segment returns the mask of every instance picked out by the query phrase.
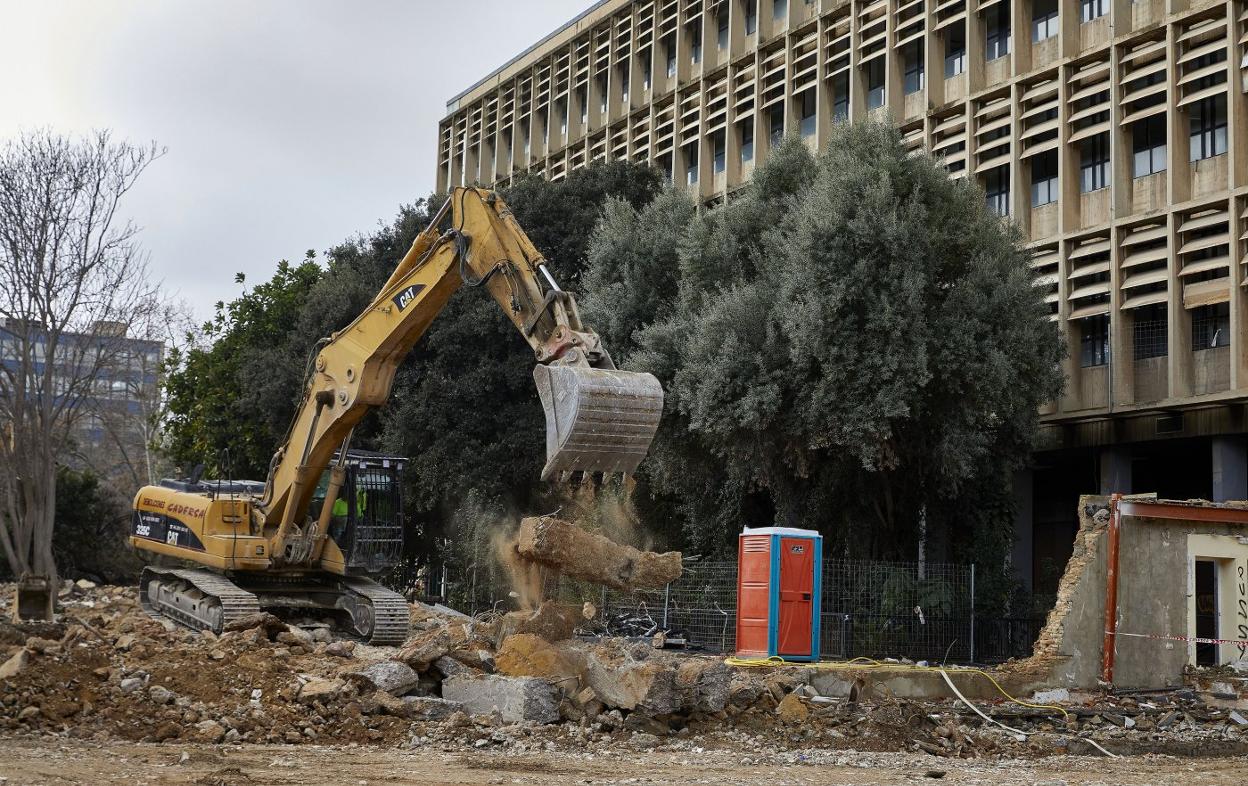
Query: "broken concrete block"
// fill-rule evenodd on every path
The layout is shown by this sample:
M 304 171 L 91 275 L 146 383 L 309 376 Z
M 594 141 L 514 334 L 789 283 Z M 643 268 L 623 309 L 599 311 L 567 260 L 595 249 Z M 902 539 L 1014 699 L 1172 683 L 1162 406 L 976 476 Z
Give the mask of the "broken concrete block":
M 1036 691 L 1032 699 L 1032 703 L 1043 704 L 1051 704 L 1056 703 L 1069 702 L 1071 698 L 1070 690 L 1066 688 L 1055 688 L 1053 689 Z
M 577 652 L 557 646 L 534 634 L 517 634 L 507 638 L 495 657 L 495 665 L 498 672 L 505 675 L 520 677 L 540 677 L 557 686 L 566 695 L 572 695 L 578 690 L 581 677 L 585 669 L 583 659 Z
M 784 723 L 797 724 L 805 722 L 809 715 L 809 709 L 797 693 L 789 693 L 780 703 L 776 710 L 777 715 Z
M 510 723 L 529 721 L 541 723 L 553 723 L 559 720 L 559 699 L 557 690 L 542 679 L 529 677 L 512 677 L 497 675 L 483 675 L 475 677 L 454 677 L 444 681 L 442 686 L 444 699 L 461 704 L 466 712 L 473 714 L 490 714 L 497 710 L 504 721 Z
M 352 680 L 392 696 L 401 696 L 416 687 L 420 680 L 419 675 L 409 665 L 397 661 L 389 660 L 376 662 L 360 670 L 346 675 Z
M 31 657 L 31 653 L 24 648 L 19 650 L 0 666 L 0 679 L 9 679 L 19 674 L 29 665 Z
M 524 559 L 553 567 L 565 575 L 624 590 L 662 587 L 681 576 L 681 554 L 677 552 L 657 553 L 643 552 L 582 529 L 573 523 L 550 517 L 530 517 L 522 520 L 515 548 Z
M 690 711 L 713 713 L 724 709 L 728 701 L 732 675 L 730 670 L 726 664 L 718 660 L 697 659 L 681 661 L 676 668 L 675 683 L 680 692 L 682 709 Z
M 551 642 L 560 641 L 571 637 L 577 625 L 584 621 L 578 608 L 553 601 L 547 601 L 542 603 L 536 611 L 517 611 L 508 613 L 495 627 L 495 640 L 497 646 L 501 646 L 508 637 L 519 634 L 533 634 Z
M 482 671 L 465 664 L 460 661 L 453 658 L 448 655 L 439 658 L 432 664 L 441 674 L 444 679 L 456 676 L 475 676 L 481 674 Z
M 444 720 L 457 712 L 461 712 L 465 709 L 460 703 L 442 698 L 427 696 L 406 696 L 401 699 L 409 708 L 409 717 L 418 718 L 426 720 Z
M 405 663 L 418 671 L 424 671 L 434 662 L 464 644 L 467 638 L 467 633 L 462 625 L 454 624 L 421 632 L 408 641 L 400 650 L 395 659 Z
M 413 707 L 399 698 L 383 690 L 377 690 L 369 697 L 370 701 L 375 703 L 381 713 L 403 718 L 409 717 L 413 711 Z
M 328 701 L 335 697 L 344 686 L 343 681 L 312 677 L 299 689 L 298 698 L 301 702 L 308 703 L 315 701 Z
M 640 709 L 655 715 L 668 714 L 677 710 L 681 706 L 680 695 L 675 683 L 675 669 L 668 665 L 654 661 L 637 661 L 624 653 L 608 651 L 605 647 L 587 652 L 585 680 L 602 703 L 609 707 L 631 710 Z

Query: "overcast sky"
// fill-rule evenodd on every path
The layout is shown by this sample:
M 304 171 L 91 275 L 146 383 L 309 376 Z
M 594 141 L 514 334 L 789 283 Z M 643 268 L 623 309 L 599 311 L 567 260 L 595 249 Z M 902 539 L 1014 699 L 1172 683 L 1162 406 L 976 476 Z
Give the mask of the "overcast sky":
M 447 100 L 588 7 L 592 0 L 36 0 L 0 0 L 0 140 L 35 126 L 73 133 L 102 127 L 135 142 L 157 141 L 169 152 L 149 169 L 122 210 L 144 229 L 141 238 L 157 276 L 204 319 L 215 301 L 236 296 L 235 272 L 246 272 L 250 284 L 268 278 L 279 259 L 298 260 L 308 248 L 319 251 L 395 217 L 399 205 L 428 194 L 434 186 L 437 127 Z

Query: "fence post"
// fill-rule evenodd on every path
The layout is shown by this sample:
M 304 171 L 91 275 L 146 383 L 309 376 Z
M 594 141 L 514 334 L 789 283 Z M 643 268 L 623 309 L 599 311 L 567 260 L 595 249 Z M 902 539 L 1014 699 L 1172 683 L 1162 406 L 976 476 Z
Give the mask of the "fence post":
M 670 594 L 670 582 L 665 585 L 664 605 L 663 612 L 663 621 L 662 626 L 664 630 L 668 630 L 668 618 Z
M 971 563 L 970 584 L 971 604 L 970 615 L 970 659 L 971 663 L 975 663 L 975 564 Z

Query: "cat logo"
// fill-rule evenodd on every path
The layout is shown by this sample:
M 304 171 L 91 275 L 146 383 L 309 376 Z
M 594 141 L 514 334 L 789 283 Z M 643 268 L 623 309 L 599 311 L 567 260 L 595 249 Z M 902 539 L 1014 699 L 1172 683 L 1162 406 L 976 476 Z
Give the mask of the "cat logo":
M 424 284 L 414 284 L 404 289 L 392 298 L 393 301 L 400 311 L 404 310 L 415 298 L 417 294 L 423 290 Z

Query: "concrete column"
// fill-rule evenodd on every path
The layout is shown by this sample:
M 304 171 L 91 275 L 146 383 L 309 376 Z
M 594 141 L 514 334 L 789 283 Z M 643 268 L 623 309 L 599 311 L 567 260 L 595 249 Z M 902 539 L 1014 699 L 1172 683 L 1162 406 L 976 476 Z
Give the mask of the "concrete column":
M 1212 495 L 1215 502 L 1248 499 L 1248 440 L 1242 436 L 1216 436 L 1211 439 L 1212 457 Z
M 1129 446 L 1123 445 L 1114 445 L 1103 448 L 1099 456 L 1100 464 L 1100 485 L 1099 494 L 1106 495 L 1117 493 L 1127 494 L 1132 492 L 1132 479 L 1131 450 Z
M 1011 554 L 1011 563 L 1014 572 L 1029 594 L 1033 588 L 1033 556 L 1034 533 L 1033 511 L 1034 497 L 1034 470 L 1024 469 L 1014 473 L 1013 482 L 1013 493 L 1015 505 L 1014 534 L 1014 542 Z

